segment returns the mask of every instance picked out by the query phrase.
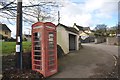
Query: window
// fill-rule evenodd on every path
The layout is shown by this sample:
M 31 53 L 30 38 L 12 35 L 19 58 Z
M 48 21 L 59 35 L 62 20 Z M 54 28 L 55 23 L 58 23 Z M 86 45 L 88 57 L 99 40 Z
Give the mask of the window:
M 54 32 L 49 32 L 48 37 L 48 50 L 49 48 L 48 54 L 49 56 L 48 61 L 49 59 L 48 64 L 48 68 L 49 70 L 53 70 L 55 67 L 55 61 L 54 48 L 55 47 L 54 44 Z
M 41 52 L 34 52 L 34 55 L 41 55 Z
M 37 60 L 41 60 L 41 56 L 34 56 L 34 59 Z
M 55 53 L 52 51 L 47 52 L 50 54 L 48 55 L 53 55 Z
M 54 49 L 54 33 L 53 32 L 49 32 L 49 37 L 48 48 L 50 49 Z
M 34 65 L 35 69 L 42 70 L 41 67 L 42 66 L 39 66 L 35 65 L 35 67 Z
M 8 31 L 5 31 L 5 34 L 8 35 Z
M 49 60 L 49 65 L 53 65 L 54 64 L 54 60 L 50 61 Z
M 34 39 L 35 41 L 39 41 L 41 36 L 39 32 L 35 32 L 37 33 L 34 33 Z
M 39 32 L 37 32 L 33 34 L 34 36 L 34 46 L 35 44 L 34 49 L 35 50 L 41 50 L 41 43 L 40 45 L 41 36 Z
M 49 56 L 49 60 L 52 61 L 50 60 L 54 60 L 54 54 L 53 56 Z

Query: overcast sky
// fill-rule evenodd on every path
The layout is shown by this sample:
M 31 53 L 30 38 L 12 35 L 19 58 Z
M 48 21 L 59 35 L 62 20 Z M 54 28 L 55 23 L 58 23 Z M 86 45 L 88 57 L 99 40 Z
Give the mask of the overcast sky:
M 73 23 L 77 23 L 78 25 L 87 26 L 85 27 L 90 26 L 92 28 L 93 28 L 97 25 L 95 24 L 105 24 L 109 26 L 107 27 L 110 27 L 116 25 L 118 22 L 118 0 L 72 0 L 68 1 L 66 0 L 66 6 L 61 8 L 60 9 L 61 19 L 61 23 L 68 25 L 73 25 Z
M 110 27 L 115 26 L 118 22 L 118 1 L 120 0 L 60 0 L 60 1 L 63 5 L 63 7 L 61 7 L 58 9 L 60 12 L 60 23 L 61 23 L 68 26 L 73 26 L 74 23 L 79 24 L 77 25 L 83 26 L 85 27 L 90 26 L 91 30 L 92 29 L 97 25 L 95 24 L 105 24 L 109 26 L 107 27 Z M 11 24 L 7 24 L 7 25 L 12 31 L 12 38 L 16 33 L 16 24 L 12 25 Z M 27 26 L 23 23 L 24 29 L 23 27 L 24 31 L 22 32 L 26 32 L 27 35 L 29 33 L 27 28 L 31 28 L 31 25 Z M 23 4 L 27 3 L 27 0 L 24 0 L 23 3 Z M 53 22 L 56 24 L 57 22 L 58 21 Z M 7 22 L 2 22 L 5 23 Z M 56 17 L 57 19 L 57 16 Z

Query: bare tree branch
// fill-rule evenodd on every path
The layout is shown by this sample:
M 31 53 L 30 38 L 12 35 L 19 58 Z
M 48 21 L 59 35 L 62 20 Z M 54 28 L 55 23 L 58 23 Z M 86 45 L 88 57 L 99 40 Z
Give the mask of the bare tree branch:
M 35 3 L 33 2 L 35 1 L 30 0 L 29 3 L 29 5 L 25 5 L 21 6 L 23 7 L 23 21 L 29 23 L 31 23 L 39 21 L 51 20 L 51 21 L 55 20 L 54 17 L 56 17 L 52 15 L 56 14 L 52 12 L 57 12 L 57 8 L 61 5 L 57 4 L 57 2 L 53 0 L 54 1 L 40 1 L 38 0 L 37 4 Z M 17 3 L 15 3 L 15 0 L 9 3 L 10 4 L 6 4 L 6 2 L 5 2 L 1 4 L 0 5 L 4 7 L 0 8 L 0 13 L 5 14 L 3 15 L 0 14 L 0 17 L 8 19 L 14 19 L 16 18 L 17 8 Z

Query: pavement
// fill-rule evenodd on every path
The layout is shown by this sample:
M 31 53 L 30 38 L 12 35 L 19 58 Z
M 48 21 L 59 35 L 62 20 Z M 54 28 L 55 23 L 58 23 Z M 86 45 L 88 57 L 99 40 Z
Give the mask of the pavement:
M 82 43 L 83 47 L 81 50 L 77 51 L 73 51 L 67 55 L 63 57 L 58 60 L 58 73 L 57 73 L 49 78 L 88 78 L 95 75 L 98 75 L 104 72 L 104 73 L 106 72 L 110 72 L 114 66 L 114 62 L 115 60 L 113 56 L 114 55 L 118 56 L 118 47 L 104 44 L 95 44 L 91 43 L 93 44 L 83 44 Z

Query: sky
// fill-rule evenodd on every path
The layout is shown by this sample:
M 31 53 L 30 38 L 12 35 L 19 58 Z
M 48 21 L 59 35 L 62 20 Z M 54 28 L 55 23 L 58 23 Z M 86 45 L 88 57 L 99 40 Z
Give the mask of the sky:
M 94 29 L 97 24 L 105 24 L 109 27 L 111 27 L 117 25 L 118 21 L 118 1 L 120 0 L 59 0 L 60 2 L 63 6 L 61 8 L 60 6 L 58 10 L 60 13 L 60 23 L 61 23 L 67 26 L 71 26 L 72 27 L 75 22 L 76 24 L 84 27 L 88 27 L 88 26 L 92 29 Z M 3 23 L 7 23 L 7 25 L 12 31 L 12 37 L 15 37 L 16 31 L 16 25 L 15 23 L 12 25 L 4 21 L 7 21 L 5 20 L 4 19 Z M 23 33 L 29 34 L 29 29 L 26 28 L 31 28 L 31 25 L 26 25 L 24 22 L 23 24 Z M 57 18 L 58 18 L 56 15 L 56 21 L 52 22 L 56 24 L 57 24 Z M 24 0 L 23 3 L 23 4 L 27 3 L 27 0 Z
M 62 23 L 70 26 L 74 24 L 75 23 L 82 26 L 86 27 L 89 26 L 93 29 L 97 24 L 105 24 L 109 26 L 107 27 L 111 27 L 117 24 L 118 22 L 118 0 L 98 0 L 100 1 L 96 0 L 71 0 L 69 1 L 70 0 L 66 1 L 66 6 L 61 8 L 60 7 L 60 12 L 61 16 L 60 14 L 61 19 L 60 22 Z

